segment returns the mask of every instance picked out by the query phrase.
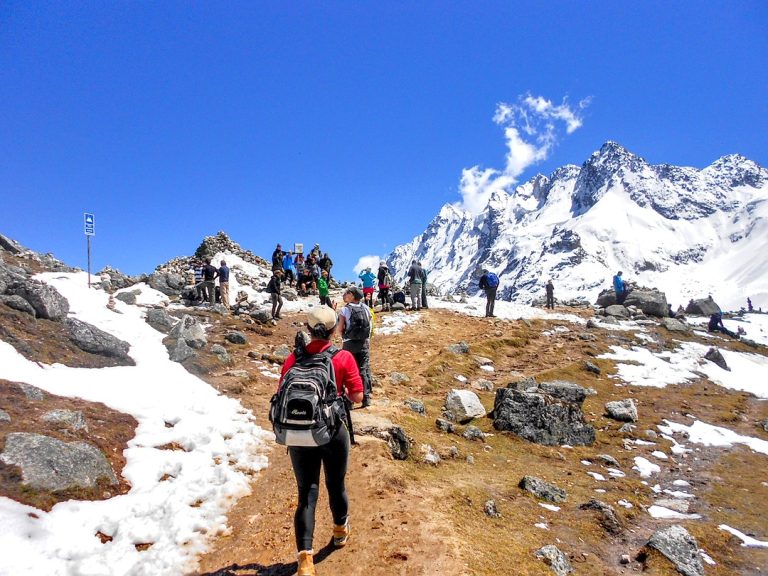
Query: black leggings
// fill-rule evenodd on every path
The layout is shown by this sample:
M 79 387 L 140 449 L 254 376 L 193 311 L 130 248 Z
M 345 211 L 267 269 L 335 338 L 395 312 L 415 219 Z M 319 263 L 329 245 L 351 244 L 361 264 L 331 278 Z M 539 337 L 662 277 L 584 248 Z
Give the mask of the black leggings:
M 298 488 L 298 503 L 294 518 L 294 525 L 297 549 L 299 551 L 313 549 L 313 539 L 315 520 L 315 510 L 319 493 L 319 484 L 321 463 L 325 474 L 325 482 L 334 524 L 343 525 L 347 520 L 349 503 L 345 488 L 345 479 L 350 447 L 349 435 L 346 427 L 341 425 L 339 430 L 327 445 L 320 447 L 289 447 L 289 452 Z

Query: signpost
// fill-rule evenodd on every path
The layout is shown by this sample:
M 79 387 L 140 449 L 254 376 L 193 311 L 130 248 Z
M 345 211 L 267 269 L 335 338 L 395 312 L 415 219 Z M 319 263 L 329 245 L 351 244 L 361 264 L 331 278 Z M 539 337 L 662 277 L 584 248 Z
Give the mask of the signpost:
M 91 237 L 95 235 L 95 218 L 93 213 L 84 213 L 84 230 L 87 240 L 88 275 L 88 287 L 91 288 Z

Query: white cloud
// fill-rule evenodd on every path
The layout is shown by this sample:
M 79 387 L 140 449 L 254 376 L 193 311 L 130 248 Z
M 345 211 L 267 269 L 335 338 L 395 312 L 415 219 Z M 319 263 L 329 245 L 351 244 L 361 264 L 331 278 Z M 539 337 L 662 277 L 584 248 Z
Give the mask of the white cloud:
M 590 104 L 590 98 L 586 98 L 572 108 L 565 97 L 560 105 L 556 105 L 543 97 L 527 94 L 519 97 L 517 103 L 513 104 L 502 102 L 498 104 L 493 119 L 496 124 L 503 126 L 507 146 L 506 165 L 503 170 L 491 168 L 482 169 L 478 166 L 462 170 L 459 189 L 462 199 L 459 206 L 476 214 L 483 210 L 492 194 L 499 190 L 505 190 L 516 184 L 519 177 L 530 166 L 547 159 L 558 140 L 558 124 L 565 126 L 565 133 L 570 134 L 582 126 L 583 122 L 581 113 Z
M 359 275 L 361 271 L 370 266 L 373 270 L 378 270 L 379 263 L 382 259 L 377 255 L 367 255 L 361 257 L 356 264 L 353 269 L 355 274 Z

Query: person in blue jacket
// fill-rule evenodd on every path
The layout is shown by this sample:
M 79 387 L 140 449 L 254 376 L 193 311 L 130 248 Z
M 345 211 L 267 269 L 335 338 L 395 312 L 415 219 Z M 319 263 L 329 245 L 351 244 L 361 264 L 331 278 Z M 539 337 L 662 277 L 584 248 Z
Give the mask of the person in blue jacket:
M 626 298 L 627 294 L 627 287 L 622 277 L 623 272 L 619 271 L 613 278 L 613 286 L 616 296 L 616 300 L 617 304 L 623 304 Z
M 282 261 L 285 279 L 290 287 L 295 277 L 295 269 L 293 257 L 293 252 L 290 251 L 285 254 Z
M 371 267 L 367 267 L 364 271 L 360 273 L 359 277 L 362 282 L 363 286 L 364 302 L 371 308 L 373 308 L 373 295 L 375 291 L 375 284 L 378 277 L 371 271 Z

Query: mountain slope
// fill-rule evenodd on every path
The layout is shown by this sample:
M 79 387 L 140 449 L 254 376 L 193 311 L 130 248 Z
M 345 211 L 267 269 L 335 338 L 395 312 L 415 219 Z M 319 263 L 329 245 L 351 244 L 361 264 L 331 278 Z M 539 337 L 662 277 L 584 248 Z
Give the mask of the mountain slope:
M 430 273 L 429 280 L 442 292 L 475 291 L 483 267 L 496 272 L 501 277 L 501 298 L 525 303 L 541 297 L 546 279 L 553 278 L 558 300 L 583 299 L 591 301 L 620 268 L 628 279 L 665 290 L 670 301 L 677 303 L 712 292 L 729 309 L 742 306 L 749 295 L 757 303 L 768 300 L 768 281 L 763 278 L 768 267 L 768 170 L 739 155 L 726 155 L 704 169 L 651 164 L 614 142 L 607 142 L 581 166 L 566 165 L 547 177 L 540 174 L 511 192 L 495 192 L 482 212 L 476 216 L 450 205 L 444 206 L 422 235 L 395 249 L 386 260 L 402 281 L 412 259 L 419 259 Z

